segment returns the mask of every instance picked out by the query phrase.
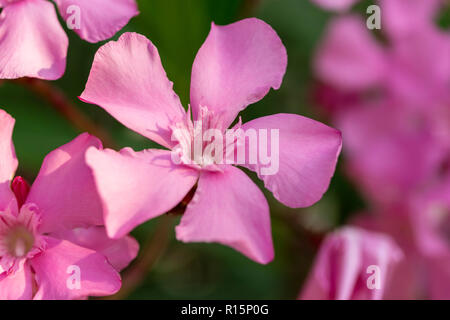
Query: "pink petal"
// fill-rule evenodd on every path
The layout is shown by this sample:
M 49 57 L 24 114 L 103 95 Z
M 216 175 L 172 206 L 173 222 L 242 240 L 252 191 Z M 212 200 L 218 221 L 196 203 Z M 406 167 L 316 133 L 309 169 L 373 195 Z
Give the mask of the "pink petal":
M 92 168 L 99 192 L 102 199 L 105 212 L 104 217 L 107 232 L 110 237 L 119 238 L 130 232 L 135 226 L 169 211 L 179 203 L 194 186 L 198 178 L 198 172 L 187 167 L 174 165 L 169 151 L 153 149 L 135 153 L 132 149 L 126 149 L 119 153 L 109 150 L 98 150 L 91 148 L 87 153 L 87 163 Z
M 18 161 L 16 156 L 12 139 L 12 135 L 15 122 L 13 118 L 4 111 L 0 109 L 0 211 L 5 210 L 15 198 L 10 188 L 11 181 L 14 175 L 18 165 Z
M 144 136 L 166 147 L 172 146 L 171 137 L 172 132 L 170 126 L 177 122 L 185 121 L 185 112 L 178 97 L 173 90 L 173 84 L 168 79 L 162 65 L 157 49 L 148 39 L 141 35 L 133 33 L 124 33 L 117 42 L 112 41 L 101 47 L 96 55 L 86 87 L 80 98 L 86 102 L 99 105 L 124 125 Z
M 73 228 L 73 227 L 99 224 L 103 224 L 102 212 L 102 208 L 91 171 L 85 163 L 85 153 L 88 148 L 92 146 L 97 148 L 101 148 L 101 142 L 96 138 L 88 134 L 82 134 L 69 143 L 51 152 L 45 159 L 38 176 L 32 186 L 26 203 L 35 203 L 39 208 L 42 215 L 42 224 L 39 230 L 44 233 L 59 230 L 62 228 Z
M 384 293 L 383 299 L 420 299 L 424 297 L 424 290 L 423 273 L 426 269 L 424 257 L 418 253 L 416 246 L 417 243 L 412 226 L 412 214 L 403 204 L 400 206 L 384 207 L 383 210 L 373 213 L 368 213 L 358 214 L 352 223 L 367 230 L 383 233 L 394 239 L 403 251 L 404 255 L 403 259 L 396 265 L 394 272 Z
M 239 112 L 244 109 L 250 104 L 257 102 L 267 94 L 271 87 L 275 89 L 279 88 L 286 70 L 287 62 L 287 55 L 286 50 L 276 32 L 267 23 L 255 18 L 250 18 L 225 26 L 218 26 L 212 24 L 210 34 L 196 56 L 192 70 L 191 93 L 191 102 L 194 118 L 198 118 L 200 107 L 204 106 L 216 113 L 221 120 L 223 129 L 227 128 L 233 121 Z
M 29 266 L 27 262 L 21 261 L 18 265 L 18 269 L 13 273 L 6 275 L 6 273 L 0 274 L 0 300 L 28 300 L 32 298 L 32 273 Z
M 372 299 L 377 300 L 382 299 L 396 265 L 402 258 L 402 252 L 391 238 L 382 234 L 370 232 L 354 227 L 346 227 L 329 235 L 322 245 L 312 271 L 300 297 L 307 300 L 316 299 L 349 300 Z M 379 266 L 380 289 L 369 289 L 367 280 L 374 272 L 367 269 L 371 266 Z
M 93 43 L 105 40 L 113 36 L 128 23 L 130 19 L 139 13 L 135 0 L 91 0 L 87 1 L 81 0 L 55 0 L 61 15 L 66 22 L 74 14 L 70 6 L 77 6 L 80 13 L 80 28 L 73 30 L 83 39 Z
M 329 26 L 328 30 L 318 49 L 315 62 L 315 70 L 317 75 L 321 80 L 338 88 L 345 90 L 357 90 L 366 89 L 380 84 L 385 75 L 385 58 L 383 50 L 377 43 L 368 30 L 364 21 L 359 16 L 346 16 L 335 19 Z
M 44 237 L 47 244 L 47 248 L 42 254 L 38 255 L 31 260 L 32 266 L 36 274 L 36 281 L 38 286 L 38 290 L 34 298 L 43 300 L 56 299 L 60 300 L 65 299 L 77 299 L 89 296 L 102 296 L 111 295 L 117 292 L 121 286 L 120 274 L 110 265 L 105 256 L 92 250 L 78 246 L 68 241 L 60 240 L 50 237 Z M 74 273 L 74 268 L 78 268 L 80 279 L 80 285 L 79 289 L 72 286 L 74 283 L 70 281 Z
M 86 228 L 78 228 L 61 232 L 58 232 L 57 237 L 71 242 L 72 243 L 82 247 L 94 250 L 106 256 L 111 265 L 119 272 L 128 266 L 131 261 L 136 258 L 139 248 L 138 242 L 133 238 L 129 236 L 125 236 L 119 239 L 112 239 L 107 236 L 105 228 L 97 226 Z
M 55 11 L 53 6 L 50 2 L 42 0 L 34 0 L 32 1 L 22 1 L 5 6 L 0 16 L 0 78 L 5 79 L 13 79 L 23 77 L 31 77 L 49 80 L 54 80 L 60 78 L 63 74 L 65 70 L 68 39 L 63 29 L 60 25 Z
M 217 242 L 231 247 L 257 262 L 265 264 L 271 261 L 274 257 L 269 210 L 267 202 L 263 194 L 247 175 L 237 168 L 230 166 L 226 166 L 223 172 L 202 172 L 198 183 L 198 187 L 193 199 L 188 206 L 179 224 L 176 228 L 177 239 L 184 242 Z
M 287 206 L 296 208 L 310 206 L 319 200 L 327 190 L 331 179 L 334 173 L 338 157 L 342 144 L 342 140 L 340 132 L 321 123 L 298 115 L 290 114 L 277 114 L 252 120 L 242 126 L 243 131 L 267 129 L 267 151 L 272 149 L 271 130 L 279 130 L 279 147 L 273 149 L 279 153 L 271 155 L 272 159 L 272 167 L 277 168 L 273 163 L 279 162 L 279 168 L 273 175 L 272 172 L 264 174 L 264 167 L 267 171 L 268 165 L 256 164 L 245 164 L 248 168 L 258 173 L 258 175 L 265 183 L 266 188 L 273 192 L 275 198 Z M 249 155 L 248 142 L 246 152 Z M 258 153 L 262 152 L 258 148 Z

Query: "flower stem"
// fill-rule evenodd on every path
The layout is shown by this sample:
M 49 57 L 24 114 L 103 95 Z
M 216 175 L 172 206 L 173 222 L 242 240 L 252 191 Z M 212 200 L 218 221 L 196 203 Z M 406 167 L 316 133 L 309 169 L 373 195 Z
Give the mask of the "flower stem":
M 49 82 L 31 78 L 22 78 L 17 80 L 12 80 L 12 82 L 21 85 L 46 101 L 78 130 L 82 132 L 88 132 L 96 136 L 102 140 L 105 146 L 113 148 L 115 144 L 107 131 L 100 127 L 91 120 L 74 105 L 66 96 L 63 91 Z

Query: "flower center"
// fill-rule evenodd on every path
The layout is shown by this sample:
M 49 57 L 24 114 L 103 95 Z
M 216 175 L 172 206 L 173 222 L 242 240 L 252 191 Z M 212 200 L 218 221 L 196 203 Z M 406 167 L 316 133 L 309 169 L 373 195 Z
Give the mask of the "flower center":
M 224 146 L 223 134 L 222 130 L 216 129 L 218 126 L 216 122 L 217 118 L 213 112 L 209 111 L 206 107 L 202 107 L 197 121 L 193 121 L 189 118 L 184 122 L 176 123 L 172 128 L 172 140 L 179 144 L 173 150 L 172 159 L 177 165 L 181 163 L 195 167 L 213 171 L 220 171 L 218 165 L 222 163 L 223 158 Z
M 32 204 L 24 204 L 17 214 L 9 209 L 0 213 L 0 273 L 5 271 L 10 272 L 14 272 L 18 262 L 24 259 L 29 259 L 45 249 L 46 245 L 45 239 L 37 231 L 41 221 L 40 214 L 36 205 Z
M 34 235 L 24 226 L 19 225 L 12 228 L 6 235 L 4 241 L 7 250 L 10 255 L 14 257 L 19 258 L 23 257 L 33 248 L 34 242 Z

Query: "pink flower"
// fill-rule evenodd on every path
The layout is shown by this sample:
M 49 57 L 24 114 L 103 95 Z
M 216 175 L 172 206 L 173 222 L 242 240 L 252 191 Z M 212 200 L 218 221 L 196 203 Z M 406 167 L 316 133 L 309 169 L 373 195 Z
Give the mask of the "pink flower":
M 382 32 L 386 39 L 384 43 L 377 41 L 367 28 L 364 19 L 355 15 L 340 16 L 331 23 L 323 41 L 319 47 L 315 62 L 316 74 L 328 89 L 322 92 L 322 98 L 332 95 L 336 97 L 332 103 L 324 99 L 332 113 L 334 123 L 343 133 L 343 137 L 346 142 L 347 171 L 370 201 L 372 215 L 363 216 L 355 221 L 357 225 L 366 229 L 383 233 L 393 238 L 404 253 L 404 259 L 398 263 L 391 280 L 391 284 L 384 292 L 384 299 L 416 299 L 426 298 L 441 299 L 450 297 L 448 268 L 450 261 L 447 224 L 449 208 L 448 196 L 445 204 L 443 195 L 450 194 L 446 178 L 450 173 L 450 97 L 448 89 L 450 82 L 450 40 L 449 33 L 437 27 L 434 20 L 442 1 L 400 0 L 379 0 L 382 16 Z
M 385 293 L 385 299 L 450 299 L 450 276 L 449 272 L 450 260 L 450 172 L 448 172 L 433 183 L 430 181 L 429 186 L 412 194 L 405 194 L 401 203 L 376 209 L 375 212 L 359 215 L 352 223 L 365 229 L 383 233 L 391 237 L 396 241 L 404 253 L 404 258 L 398 265 L 392 277 L 392 284 Z
M 439 6 L 443 4 L 444 0 L 429 0 L 425 1 L 421 0 L 379 0 L 375 2 L 382 8 L 382 22 L 387 28 L 391 35 L 400 36 L 407 34 L 414 34 L 415 31 L 430 27 L 434 17 L 439 8 Z M 327 10 L 342 12 L 348 11 L 352 6 L 361 0 L 311 0 L 317 5 Z
M 333 95 L 335 104 L 327 103 L 331 108 L 334 124 L 343 132 L 348 160 L 348 172 L 371 200 L 387 205 L 402 201 L 405 196 L 425 186 L 438 175 L 450 157 L 450 97 L 448 88 L 450 81 L 450 39 L 449 34 L 437 28 L 432 19 L 441 1 L 380 1 L 385 19 L 384 31 L 390 42 L 384 46 L 372 36 L 359 16 L 349 15 L 337 18 L 332 22 L 318 51 L 315 63 L 316 72 L 320 80 L 333 88 L 324 92 Z M 410 28 L 405 27 L 409 20 Z
M 353 227 L 346 227 L 334 232 L 327 237 L 321 247 L 312 270 L 300 296 L 301 299 L 312 300 L 364 300 L 371 299 L 378 300 L 383 298 L 386 290 L 390 287 L 390 282 L 397 265 L 401 260 L 403 255 L 396 243 L 389 236 Z
M 393 274 L 389 288 L 385 293 L 385 299 L 450 299 L 450 275 L 448 271 L 450 266 L 449 218 L 450 204 L 448 197 L 449 186 L 447 181 L 447 187 L 440 186 L 429 190 L 436 194 L 427 193 L 425 198 L 418 197 L 412 202 L 420 205 L 416 207 L 406 204 L 384 208 L 374 213 L 368 213 L 358 216 L 354 223 L 360 227 L 370 230 L 383 233 L 393 238 L 400 247 L 404 253 L 404 258 L 398 265 Z
M 450 261 L 450 172 L 447 172 L 441 179 L 420 193 L 410 197 L 403 207 L 385 210 L 374 216 L 361 217 L 357 223 L 371 229 L 383 231 L 394 237 L 405 252 L 405 261 L 400 267 L 395 276 L 398 279 L 390 296 L 395 298 L 412 299 L 422 298 L 439 299 L 450 299 L 450 275 L 449 271 Z
M 397 265 L 390 280 L 390 285 L 384 294 L 384 299 L 422 299 L 426 297 L 424 285 L 428 276 L 428 271 L 424 263 L 423 258 L 417 250 L 414 229 L 412 225 L 411 212 L 405 204 L 400 204 L 382 208 L 375 212 L 360 213 L 352 223 L 357 226 L 373 232 L 379 232 L 393 239 L 402 250 L 404 255 L 402 260 Z
M 187 242 L 218 242 L 233 248 L 259 263 L 268 263 L 274 257 L 268 204 L 263 194 L 252 181 L 236 166 L 218 163 L 209 158 L 202 158 L 193 165 L 187 160 L 198 131 L 175 94 L 163 68 L 156 47 L 144 36 L 127 32 L 116 42 L 109 42 L 97 52 L 82 100 L 102 107 L 126 126 L 172 151 L 153 149 L 137 152 L 128 148 L 120 151 L 89 149 L 87 153 L 88 164 L 93 170 L 99 192 L 103 200 L 105 225 L 109 236 L 119 238 L 141 223 L 169 211 L 182 201 L 191 190 L 195 193 L 176 229 L 177 239 Z M 221 133 L 231 125 L 240 111 L 263 98 L 271 88 L 279 89 L 287 64 L 286 50 L 274 30 L 261 20 L 251 18 L 225 26 L 212 25 L 210 34 L 198 53 L 193 66 L 191 86 L 191 106 L 194 121 L 202 121 L 201 133 L 206 129 L 216 129 Z M 278 114 L 257 119 L 244 124 L 239 123 L 233 128 L 242 130 L 279 129 L 279 169 L 276 174 L 264 175 L 265 164 L 260 161 L 251 164 L 246 162 L 241 165 L 255 171 L 278 200 L 291 207 L 307 207 L 319 200 L 328 187 L 341 147 L 341 137 L 339 132 L 320 123 L 294 114 Z M 175 163 L 172 158 L 175 153 L 180 155 L 181 163 Z
M 100 140 L 86 134 L 81 135 L 71 142 L 50 153 L 45 159 L 40 172 L 31 188 L 20 177 L 11 182 L 18 164 L 11 138 L 15 120 L 0 109 L 0 299 L 73 299 L 114 294 L 121 287 L 121 281 L 118 271 L 125 267 L 137 254 L 138 244 L 133 238 L 127 236 L 116 240 L 109 239 L 102 225 L 102 209 L 97 194 L 91 172 L 85 163 L 84 156 L 86 149 L 91 146 L 101 148 Z M 71 272 L 78 272 L 74 279 L 79 283 L 70 283 Z
M 384 46 L 375 39 L 367 28 L 363 19 L 355 15 L 346 15 L 333 20 L 329 27 L 323 40 L 318 49 L 314 64 L 316 74 L 320 80 L 344 92 L 358 92 L 362 95 L 367 95 L 374 91 L 386 99 L 392 99 L 402 101 L 410 105 L 410 107 L 431 109 L 449 100 L 448 85 L 450 78 L 450 63 L 448 58 L 450 50 L 450 35 L 431 24 L 421 28 L 412 28 L 410 32 L 398 30 L 386 22 L 386 26 L 382 29 L 390 41 L 388 46 Z M 413 19 L 403 11 L 393 13 L 387 8 L 382 7 L 383 12 L 391 13 L 393 21 Z M 387 1 L 387 3 L 395 3 L 398 1 Z
M 53 4 L 45 0 L 0 0 L 0 8 L 3 8 L 0 17 L 0 75 L 0 79 L 13 79 L 23 77 L 31 77 L 49 80 L 54 80 L 60 78 L 65 70 L 68 43 L 68 39 L 58 20 Z M 74 22 L 74 30 L 83 39 L 90 42 L 98 42 L 109 38 L 127 24 L 130 19 L 138 13 L 136 4 L 134 0 L 91 0 L 87 1 L 79 0 L 55 0 L 57 6 L 61 15 L 65 21 L 78 20 Z

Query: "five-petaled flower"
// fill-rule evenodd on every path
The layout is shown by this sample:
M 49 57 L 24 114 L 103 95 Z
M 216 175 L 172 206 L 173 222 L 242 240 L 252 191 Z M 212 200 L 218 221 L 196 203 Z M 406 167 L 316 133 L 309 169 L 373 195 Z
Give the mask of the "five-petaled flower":
M 82 134 L 74 140 L 50 153 L 45 159 L 41 169 L 31 189 L 22 178 L 18 177 L 11 182 L 18 164 L 11 137 L 15 120 L 0 109 L 0 299 L 77 299 L 92 296 L 111 295 L 120 289 L 121 281 L 119 273 L 137 254 L 139 244 L 132 238 L 127 236 L 114 240 L 108 238 L 102 225 L 102 207 L 96 191 L 91 171 L 85 163 L 85 150 L 92 146 L 100 148 L 101 144 L 99 140 L 87 134 Z M 70 276 L 68 272 L 73 265 L 79 267 L 79 285 L 74 288 L 67 285 L 67 281 Z
M 268 203 L 260 190 L 244 172 L 230 164 L 211 163 L 211 159 L 199 160 L 199 167 L 172 161 L 171 151 L 154 149 L 136 152 L 128 147 L 120 152 L 90 148 L 86 156 L 88 164 L 93 170 L 98 190 L 105 209 L 105 224 L 109 237 L 121 237 L 141 223 L 169 211 L 180 203 L 191 190 L 196 191 L 176 229 L 177 238 L 182 241 L 218 242 L 230 246 L 259 263 L 269 263 L 274 256 Z M 193 65 L 191 87 L 191 107 L 193 121 L 201 121 L 204 129 L 216 129 L 222 132 L 230 126 L 240 111 L 263 98 L 271 88 L 279 89 L 287 66 L 286 50 L 276 32 L 264 22 L 253 17 L 225 26 L 212 25 L 210 34 L 198 53 Z M 80 98 L 86 102 L 99 105 L 127 127 L 171 150 L 188 150 L 193 140 L 191 114 L 185 112 L 165 73 L 156 47 L 146 37 L 133 33 L 124 33 L 117 42 L 109 42 L 97 51 L 86 87 Z M 341 133 L 316 121 L 292 114 L 275 114 L 234 126 L 244 129 L 279 129 L 279 171 L 274 175 L 261 175 L 264 163 L 238 163 L 257 173 L 278 200 L 289 207 L 307 207 L 318 201 L 327 189 L 335 168 L 341 145 Z M 180 128 L 186 128 L 187 135 L 173 134 Z

